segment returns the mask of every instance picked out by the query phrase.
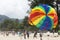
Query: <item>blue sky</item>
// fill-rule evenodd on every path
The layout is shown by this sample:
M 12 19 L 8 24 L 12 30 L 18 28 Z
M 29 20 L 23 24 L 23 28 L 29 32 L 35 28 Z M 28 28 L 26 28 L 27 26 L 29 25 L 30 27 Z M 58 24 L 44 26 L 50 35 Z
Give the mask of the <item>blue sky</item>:
M 27 15 L 26 11 L 29 10 L 28 1 L 26 0 L 0 0 L 0 15 L 5 15 L 11 18 L 15 18 L 22 19 Z

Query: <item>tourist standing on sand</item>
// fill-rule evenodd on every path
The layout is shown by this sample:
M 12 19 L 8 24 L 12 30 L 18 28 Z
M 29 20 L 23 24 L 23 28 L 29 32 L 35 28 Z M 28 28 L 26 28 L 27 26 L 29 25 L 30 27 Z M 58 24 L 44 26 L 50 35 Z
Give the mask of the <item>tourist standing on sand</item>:
M 26 39 L 26 32 L 25 29 L 23 35 L 24 33 L 24 39 Z
M 28 31 L 26 32 L 28 39 L 29 37 L 29 32 Z
M 40 33 L 40 40 L 42 40 L 42 33 Z

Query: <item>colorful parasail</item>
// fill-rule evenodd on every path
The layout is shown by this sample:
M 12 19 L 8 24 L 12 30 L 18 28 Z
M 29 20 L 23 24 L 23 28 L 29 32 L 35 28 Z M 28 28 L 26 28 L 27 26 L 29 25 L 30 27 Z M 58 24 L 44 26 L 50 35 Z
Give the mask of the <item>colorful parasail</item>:
M 48 5 L 44 4 L 41 4 L 37 6 L 32 9 L 29 15 L 29 23 L 30 25 L 34 25 L 41 30 L 52 30 L 54 27 L 55 29 L 58 23 L 58 19 L 57 12 L 56 13 L 55 9 Z

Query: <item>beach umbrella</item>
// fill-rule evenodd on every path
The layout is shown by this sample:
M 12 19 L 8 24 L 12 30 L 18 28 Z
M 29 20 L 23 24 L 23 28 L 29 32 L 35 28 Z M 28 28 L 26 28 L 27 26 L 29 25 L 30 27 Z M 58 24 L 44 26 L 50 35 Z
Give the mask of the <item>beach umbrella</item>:
M 55 9 L 50 6 L 46 4 L 41 4 L 37 6 L 36 6 L 32 9 L 31 10 L 31 11 L 29 15 L 29 19 L 27 20 L 29 20 L 29 24 L 32 25 L 34 25 L 41 30 L 52 30 L 54 27 L 55 29 L 58 23 L 58 17 L 56 12 Z

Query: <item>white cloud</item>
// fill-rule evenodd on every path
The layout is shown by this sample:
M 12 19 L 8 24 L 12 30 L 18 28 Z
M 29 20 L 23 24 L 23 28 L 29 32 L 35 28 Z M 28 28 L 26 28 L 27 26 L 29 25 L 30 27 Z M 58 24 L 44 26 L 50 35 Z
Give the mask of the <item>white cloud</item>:
M 26 17 L 26 11 L 29 9 L 28 2 L 27 0 L 0 0 L 0 14 L 8 16 L 12 18 L 20 18 L 18 19 L 22 18 L 20 19 L 24 18 L 25 15 Z

